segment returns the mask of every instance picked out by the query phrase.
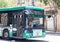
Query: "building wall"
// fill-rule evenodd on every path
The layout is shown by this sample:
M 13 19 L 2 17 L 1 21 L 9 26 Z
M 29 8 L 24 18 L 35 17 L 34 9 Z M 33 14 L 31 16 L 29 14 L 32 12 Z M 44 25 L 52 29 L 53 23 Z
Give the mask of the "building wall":
M 57 19 L 57 31 L 60 31 L 60 10 L 58 10 Z

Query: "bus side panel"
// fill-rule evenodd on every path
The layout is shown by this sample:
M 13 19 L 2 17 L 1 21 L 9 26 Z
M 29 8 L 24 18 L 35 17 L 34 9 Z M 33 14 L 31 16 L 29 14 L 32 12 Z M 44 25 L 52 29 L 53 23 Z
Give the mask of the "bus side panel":
M 0 28 L 0 37 L 4 36 L 3 35 L 2 36 L 3 32 Z
M 43 31 L 45 32 L 43 32 L 41 37 L 45 37 L 46 35 L 46 30 Z
M 9 37 L 13 37 L 13 34 L 11 29 L 9 32 Z

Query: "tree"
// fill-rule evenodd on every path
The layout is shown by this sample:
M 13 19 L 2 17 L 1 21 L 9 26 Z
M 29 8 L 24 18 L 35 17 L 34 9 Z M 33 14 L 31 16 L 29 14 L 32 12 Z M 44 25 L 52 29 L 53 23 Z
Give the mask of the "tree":
M 58 7 L 59 9 L 60 7 L 60 0 L 53 0 Z
M 60 0 L 39 0 L 40 2 L 44 1 L 42 2 L 46 5 L 52 2 L 53 2 L 53 6 L 55 3 L 55 6 L 58 6 L 55 8 L 60 8 Z
M 7 5 L 8 4 L 4 1 L 6 0 L 0 0 L 0 7 L 6 7 Z
M 38 1 L 45 3 L 43 4 L 47 5 L 48 1 L 49 0 L 40 0 Z
M 14 7 L 15 6 L 14 1 L 15 0 L 0 0 L 0 5 L 1 9 L 3 7 Z

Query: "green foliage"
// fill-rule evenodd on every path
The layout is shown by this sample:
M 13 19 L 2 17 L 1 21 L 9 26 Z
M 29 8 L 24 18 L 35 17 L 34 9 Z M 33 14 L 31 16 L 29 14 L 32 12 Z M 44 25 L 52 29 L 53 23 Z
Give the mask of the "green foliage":
M 48 1 L 49 0 L 40 0 L 38 1 L 45 3 L 43 4 L 47 5 Z
M 15 5 L 13 2 L 13 0 L 0 0 L 0 8 L 5 7 L 14 7 Z
M 59 9 L 60 7 L 60 0 L 52 0 L 54 3 L 55 1 L 55 3 L 58 7 Z M 43 2 L 46 6 L 48 3 L 48 0 L 39 0 L 40 2 L 44 1 Z M 49 1 L 52 2 L 50 0 Z
M 49 0 L 43 0 L 44 4 L 47 5 L 48 1 Z
M 60 0 L 57 0 L 57 4 L 60 9 Z
M 4 1 L 6 0 L 0 0 L 0 7 L 6 7 L 7 5 L 8 4 Z
M 44 0 L 39 0 L 41 2 Z
M 57 4 L 58 8 L 60 8 L 60 0 L 52 0 L 56 3 L 54 4 Z

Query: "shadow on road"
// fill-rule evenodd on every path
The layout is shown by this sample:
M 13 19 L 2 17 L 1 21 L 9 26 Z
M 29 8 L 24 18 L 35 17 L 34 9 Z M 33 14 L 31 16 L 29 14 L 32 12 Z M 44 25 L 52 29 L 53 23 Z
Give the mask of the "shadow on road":
M 49 41 L 39 40 L 15 40 L 15 42 L 47 42 Z
M 49 41 L 41 40 L 34 40 L 22 39 L 12 39 L 10 40 L 15 40 L 15 42 L 47 42 Z
M 2 40 L 10 42 L 47 42 L 49 41 L 41 40 L 33 40 L 21 39 L 10 39 L 8 40 L 4 39 L 0 39 Z

